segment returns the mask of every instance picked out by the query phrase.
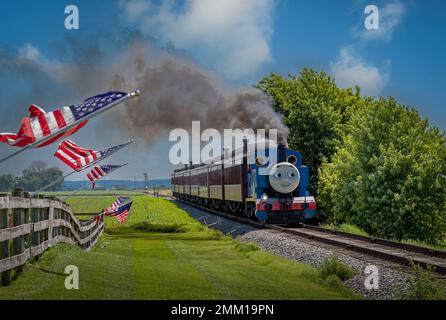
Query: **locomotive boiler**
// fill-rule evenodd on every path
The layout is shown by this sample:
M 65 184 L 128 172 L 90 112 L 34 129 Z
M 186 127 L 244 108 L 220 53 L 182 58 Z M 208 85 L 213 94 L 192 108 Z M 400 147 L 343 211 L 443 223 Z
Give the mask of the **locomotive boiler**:
M 271 224 L 291 224 L 303 222 L 314 217 L 316 212 L 316 203 L 314 197 L 309 194 L 309 168 L 302 164 L 301 154 L 283 145 L 270 148 L 249 150 L 245 140 L 242 150 L 235 151 L 228 155 L 223 155 L 206 164 L 198 165 L 188 165 L 173 172 L 171 176 L 171 181 L 173 196 L 180 200 L 191 203 L 198 206 L 236 215 L 243 216 Z M 277 161 L 267 161 L 273 153 L 275 153 Z

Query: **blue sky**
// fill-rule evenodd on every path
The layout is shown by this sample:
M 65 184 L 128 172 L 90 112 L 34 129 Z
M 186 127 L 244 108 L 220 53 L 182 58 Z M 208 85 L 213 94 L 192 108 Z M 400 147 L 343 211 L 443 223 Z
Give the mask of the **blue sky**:
M 336 1 L 278 0 L 215 1 L 195 0 L 174 2 L 143 0 L 125 0 L 35 1 L 18 0 L 3 3 L 0 12 L 0 55 L 12 61 L 18 57 L 36 60 L 44 70 L 37 77 L 29 72 L 0 70 L 0 100 L 2 111 L 10 112 L 11 120 L 6 120 L 7 114 L 2 118 L 0 131 L 15 131 L 29 104 L 36 103 L 60 105 L 78 101 L 81 90 L 61 94 L 65 88 L 57 84 L 46 87 L 46 74 L 77 62 L 76 50 L 67 53 L 60 48 L 68 42 L 93 43 L 122 33 L 124 29 L 137 30 L 147 37 L 153 37 L 158 48 L 169 43 L 201 67 L 219 75 L 230 87 L 249 86 L 271 72 L 284 74 L 297 73 L 303 66 L 323 70 L 335 77 L 337 83 L 342 87 L 360 84 L 366 94 L 377 96 L 395 96 L 399 102 L 416 107 L 423 117 L 428 117 L 431 123 L 441 128 L 446 129 L 446 110 L 444 101 L 446 62 L 445 19 L 446 3 L 442 1 L 393 0 L 383 1 L 340 0 Z M 115 174 L 113 178 L 139 178 L 144 170 L 153 172 L 152 178 L 168 177 L 171 167 L 166 163 L 169 147 L 166 136 L 161 136 L 153 148 L 141 150 L 133 166 Z M 108 129 L 105 134 L 98 120 L 96 120 L 74 137 L 75 141 L 100 148 L 127 140 L 121 133 Z M 54 147 L 39 151 L 31 150 L 11 163 L 2 164 L 1 172 L 19 173 L 33 159 L 45 159 L 52 165 L 60 165 L 51 157 Z M 380 11 L 380 32 L 366 31 L 363 25 L 365 17 L 364 8 L 370 4 L 377 5 Z M 80 30 L 69 31 L 64 28 L 65 8 L 69 4 L 77 5 L 80 12 Z M 14 150 L 2 145 L 0 155 L 6 155 Z M 119 154 L 113 161 L 126 161 L 127 154 Z M 113 57 L 115 47 L 111 46 L 107 57 Z M 95 74 L 86 74 L 85 77 L 94 78 Z M 36 82 L 41 82 L 38 88 L 34 88 Z M 21 99 L 12 99 L 13 94 Z

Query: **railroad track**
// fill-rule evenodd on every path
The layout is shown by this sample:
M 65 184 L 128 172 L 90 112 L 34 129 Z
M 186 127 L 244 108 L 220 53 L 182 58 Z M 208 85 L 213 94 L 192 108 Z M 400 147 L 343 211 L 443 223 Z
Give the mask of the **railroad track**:
M 371 256 L 390 261 L 406 266 L 410 265 L 411 261 L 421 266 L 426 267 L 429 265 L 435 267 L 435 271 L 442 275 L 446 275 L 446 251 L 437 250 L 389 240 L 337 231 L 309 225 L 302 224 L 301 228 L 288 228 L 272 225 L 268 225 L 265 227 L 272 229 L 306 238 L 312 240 Z
M 332 230 L 310 225 L 303 224 L 298 228 L 290 228 L 274 225 L 265 224 L 251 220 L 247 218 L 220 212 L 216 210 L 206 208 L 167 196 L 163 196 L 163 198 L 180 202 L 199 209 L 208 212 L 242 223 L 252 225 L 258 228 L 266 228 L 297 236 L 318 242 L 345 249 L 399 264 L 405 266 L 409 266 L 411 262 L 415 263 L 423 267 L 433 266 L 438 274 L 446 275 L 446 251 L 444 251 L 378 238 L 353 234 L 340 231 Z

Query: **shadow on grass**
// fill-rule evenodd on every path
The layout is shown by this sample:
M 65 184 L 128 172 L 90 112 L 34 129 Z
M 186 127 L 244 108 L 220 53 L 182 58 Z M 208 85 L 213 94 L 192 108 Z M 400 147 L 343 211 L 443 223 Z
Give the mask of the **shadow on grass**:
M 137 231 L 146 232 L 168 233 L 184 233 L 188 231 L 187 227 L 183 225 L 179 224 L 153 224 L 146 222 L 143 222 L 132 225 L 131 228 Z
M 112 234 L 118 234 L 132 232 L 140 232 L 145 233 L 143 232 L 164 233 L 183 233 L 188 232 L 187 226 L 179 224 L 153 224 L 146 222 L 141 222 L 129 226 L 107 227 L 107 233 Z
M 112 241 L 122 239 L 126 239 L 137 238 L 147 240 L 169 240 L 190 241 L 200 241 L 219 240 L 223 238 L 217 234 L 206 234 L 200 233 L 195 235 L 190 233 L 185 234 L 171 233 L 140 233 L 136 232 L 134 233 L 122 233 L 124 234 L 117 233 L 113 234 L 114 238 L 109 240 Z
M 42 272 L 50 274 L 52 274 L 60 276 L 67 277 L 67 274 L 63 273 L 50 270 L 42 268 L 43 267 L 40 267 L 36 268 Z

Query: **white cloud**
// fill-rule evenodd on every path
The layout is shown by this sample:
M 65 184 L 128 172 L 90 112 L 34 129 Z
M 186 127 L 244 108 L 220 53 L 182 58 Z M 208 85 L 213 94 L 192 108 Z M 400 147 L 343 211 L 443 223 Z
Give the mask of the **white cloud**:
M 351 47 L 346 47 L 341 49 L 339 56 L 331 65 L 331 71 L 335 78 L 337 85 L 344 88 L 349 87 L 360 86 L 362 93 L 372 96 L 378 96 L 383 88 L 387 83 L 389 78 L 389 74 L 387 66 L 381 70 L 377 67 L 371 65 L 356 55 Z
M 272 35 L 272 14 L 275 0 L 224 0 L 220 1 L 198 0 L 188 0 L 180 7 L 172 1 L 163 1 L 161 5 L 156 5 L 149 0 L 131 0 L 122 3 L 128 19 L 139 24 L 143 30 L 149 34 L 159 36 L 164 42 L 173 42 L 176 47 L 190 51 L 220 72 L 234 78 L 246 76 L 256 71 L 263 65 L 272 61 L 270 42 Z M 134 14 L 134 7 L 152 8 L 151 12 L 143 15 Z
M 403 19 L 407 12 L 407 7 L 400 0 L 396 0 L 388 3 L 383 7 L 378 6 L 379 10 L 380 19 L 379 30 L 366 30 L 362 25 L 360 31 L 358 28 L 356 31 L 358 37 L 362 40 L 381 40 L 390 41 L 396 28 L 400 25 Z
M 146 14 L 150 7 L 150 3 L 146 0 L 133 0 L 129 1 L 121 0 L 119 2 L 120 5 L 124 10 L 127 17 L 132 20 L 142 15 Z
M 40 51 L 37 48 L 30 44 L 28 44 L 23 47 L 19 49 L 19 57 L 22 59 L 30 60 L 34 61 L 38 61 L 41 57 Z
M 407 6 L 400 0 L 393 0 L 388 2 L 383 6 L 378 6 L 379 12 L 379 29 L 375 30 L 368 30 L 363 26 L 354 28 L 354 32 L 356 37 L 356 43 L 341 49 L 339 55 L 336 60 L 331 63 L 331 72 L 334 76 L 337 84 L 342 87 L 349 87 L 360 86 L 362 93 L 372 96 L 378 96 L 387 84 L 390 76 L 389 69 L 390 61 L 386 61 L 384 67 L 380 68 L 372 65 L 356 54 L 355 49 L 361 41 L 364 42 L 374 40 L 390 41 L 396 29 L 402 22 L 407 12 Z
M 50 61 L 47 57 L 43 56 L 38 48 L 31 44 L 27 44 L 20 48 L 18 56 L 18 62 L 23 63 L 32 63 L 44 69 L 50 73 L 51 70 L 56 69 L 62 66 L 59 62 L 55 61 Z
M 27 44 L 18 50 L 17 62 L 21 64 L 26 64 L 31 63 L 43 70 L 49 75 L 54 78 L 60 81 L 64 81 L 73 71 L 74 67 L 68 64 L 64 64 L 56 60 L 51 60 L 41 54 L 40 50 L 31 44 Z

